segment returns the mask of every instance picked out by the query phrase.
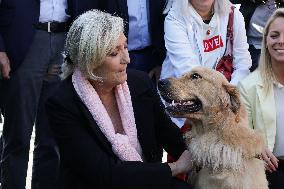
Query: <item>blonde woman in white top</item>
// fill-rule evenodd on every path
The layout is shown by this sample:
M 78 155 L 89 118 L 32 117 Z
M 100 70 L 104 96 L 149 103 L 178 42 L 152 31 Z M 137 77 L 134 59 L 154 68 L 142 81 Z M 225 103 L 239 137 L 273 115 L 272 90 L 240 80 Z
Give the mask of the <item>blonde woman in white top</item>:
M 242 98 L 247 108 L 250 127 L 263 133 L 266 139 L 267 145 L 267 149 L 262 154 L 262 159 L 265 161 L 267 170 L 267 177 L 270 185 L 269 189 L 282 189 L 284 185 L 284 110 L 283 106 L 284 102 L 284 24 L 284 8 L 276 10 L 268 21 L 264 30 L 261 54 L 258 69 L 241 82 L 239 86 Z

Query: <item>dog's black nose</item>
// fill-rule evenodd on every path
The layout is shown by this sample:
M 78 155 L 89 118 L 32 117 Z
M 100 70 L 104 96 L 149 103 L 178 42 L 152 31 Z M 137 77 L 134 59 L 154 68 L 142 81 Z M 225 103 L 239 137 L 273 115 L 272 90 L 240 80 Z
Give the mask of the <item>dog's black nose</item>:
M 159 88 L 161 88 L 165 87 L 170 84 L 170 81 L 167 79 L 161 79 L 163 80 L 159 80 L 158 85 Z

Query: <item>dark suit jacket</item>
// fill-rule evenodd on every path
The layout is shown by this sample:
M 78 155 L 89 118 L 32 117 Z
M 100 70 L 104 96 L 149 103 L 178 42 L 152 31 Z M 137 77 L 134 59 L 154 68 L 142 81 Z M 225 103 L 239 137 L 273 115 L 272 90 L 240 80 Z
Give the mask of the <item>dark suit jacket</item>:
M 157 65 L 161 65 L 165 57 L 166 51 L 164 41 L 164 21 L 165 15 L 162 14 L 164 8 L 167 0 L 148 0 L 149 4 L 149 9 L 150 33 L 152 41 L 153 51 L 153 56 Z M 127 0 L 69 0 L 73 6 L 70 10 L 72 16 L 75 17 L 79 15 L 88 10 L 95 9 L 103 10 L 104 11 L 123 18 L 125 22 L 125 33 L 127 37 L 129 28 L 128 21 L 129 23 L 128 9 L 127 4 Z
M 82 189 L 88 188 L 97 189 L 103 188 L 144 189 L 167 189 L 172 188 L 175 182 L 172 178 L 170 169 L 168 165 L 160 163 L 162 156 L 162 146 L 177 158 L 184 151 L 185 147 L 181 134 L 178 128 L 173 124 L 165 113 L 155 89 L 152 84 L 147 75 L 139 71 L 128 71 L 128 84 L 130 89 L 138 134 L 138 138 L 142 147 L 144 162 L 122 162 L 113 152 L 110 144 L 97 125 L 89 111 L 77 95 L 73 87 L 70 77 L 62 82 L 61 86 L 54 96 L 48 100 L 46 107 L 51 127 L 55 135 L 56 140 L 59 146 L 62 170 L 65 187 L 69 189 L 75 188 Z
M 78 16 L 87 11 L 93 9 L 97 9 L 101 10 L 102 8 L 102 1 L 104 0 L 67 0 L 69 6 L 67 11 L 68 15 L 70 15 L 73 20 L 77 18 Z
M 21 63 L 23 61 L 33 39 L 33 36 L 35 32 L 33 25 L 38 22 L 39 14 L 39 0 L 2 0 L 2 3 L 0 5 L 0 51 L 3 52 L 3 51 L 7 53 L 11 63 L 12 73 Z
M 20 66 L 26 55 L 32 42 L 35 33 L 35 29 L 34 24 L 37 24 L 39 20 L 40 4 L 40 0 L 2 0 L 0 7 L 0 52 L 6 52 L 10 60 L 12 71 L 13 72 Z M 72 15 L 75 14 L 71 11 L 75 11 L 71 7 L 73 8 L 72 1 L 68 1 L 70 8 L 65 11 Z

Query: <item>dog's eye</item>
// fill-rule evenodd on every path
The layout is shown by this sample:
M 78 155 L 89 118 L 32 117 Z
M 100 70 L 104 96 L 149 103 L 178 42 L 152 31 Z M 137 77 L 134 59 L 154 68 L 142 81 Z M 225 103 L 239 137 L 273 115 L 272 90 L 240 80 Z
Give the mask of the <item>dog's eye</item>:
M 197 73 L 195 73 L 190 76 L 190 77 L 192 80 L 197 79 L 203 78 Z

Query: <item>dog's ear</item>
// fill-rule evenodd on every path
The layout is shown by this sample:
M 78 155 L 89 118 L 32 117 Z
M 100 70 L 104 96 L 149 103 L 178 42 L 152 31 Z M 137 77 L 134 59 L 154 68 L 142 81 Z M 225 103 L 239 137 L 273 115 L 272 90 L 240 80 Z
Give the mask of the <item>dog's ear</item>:
M 241 104 L 240 99 L 240 94 L 236 86 L 233 85 L 228 83 L 224 83 L 226 84 L 223 84 L 223 86 L 227 93 L 229 94 L 230 98 L 230 107 L 229 107 L 232 111 L 233 113 L 237 114 L 239 112 Z

